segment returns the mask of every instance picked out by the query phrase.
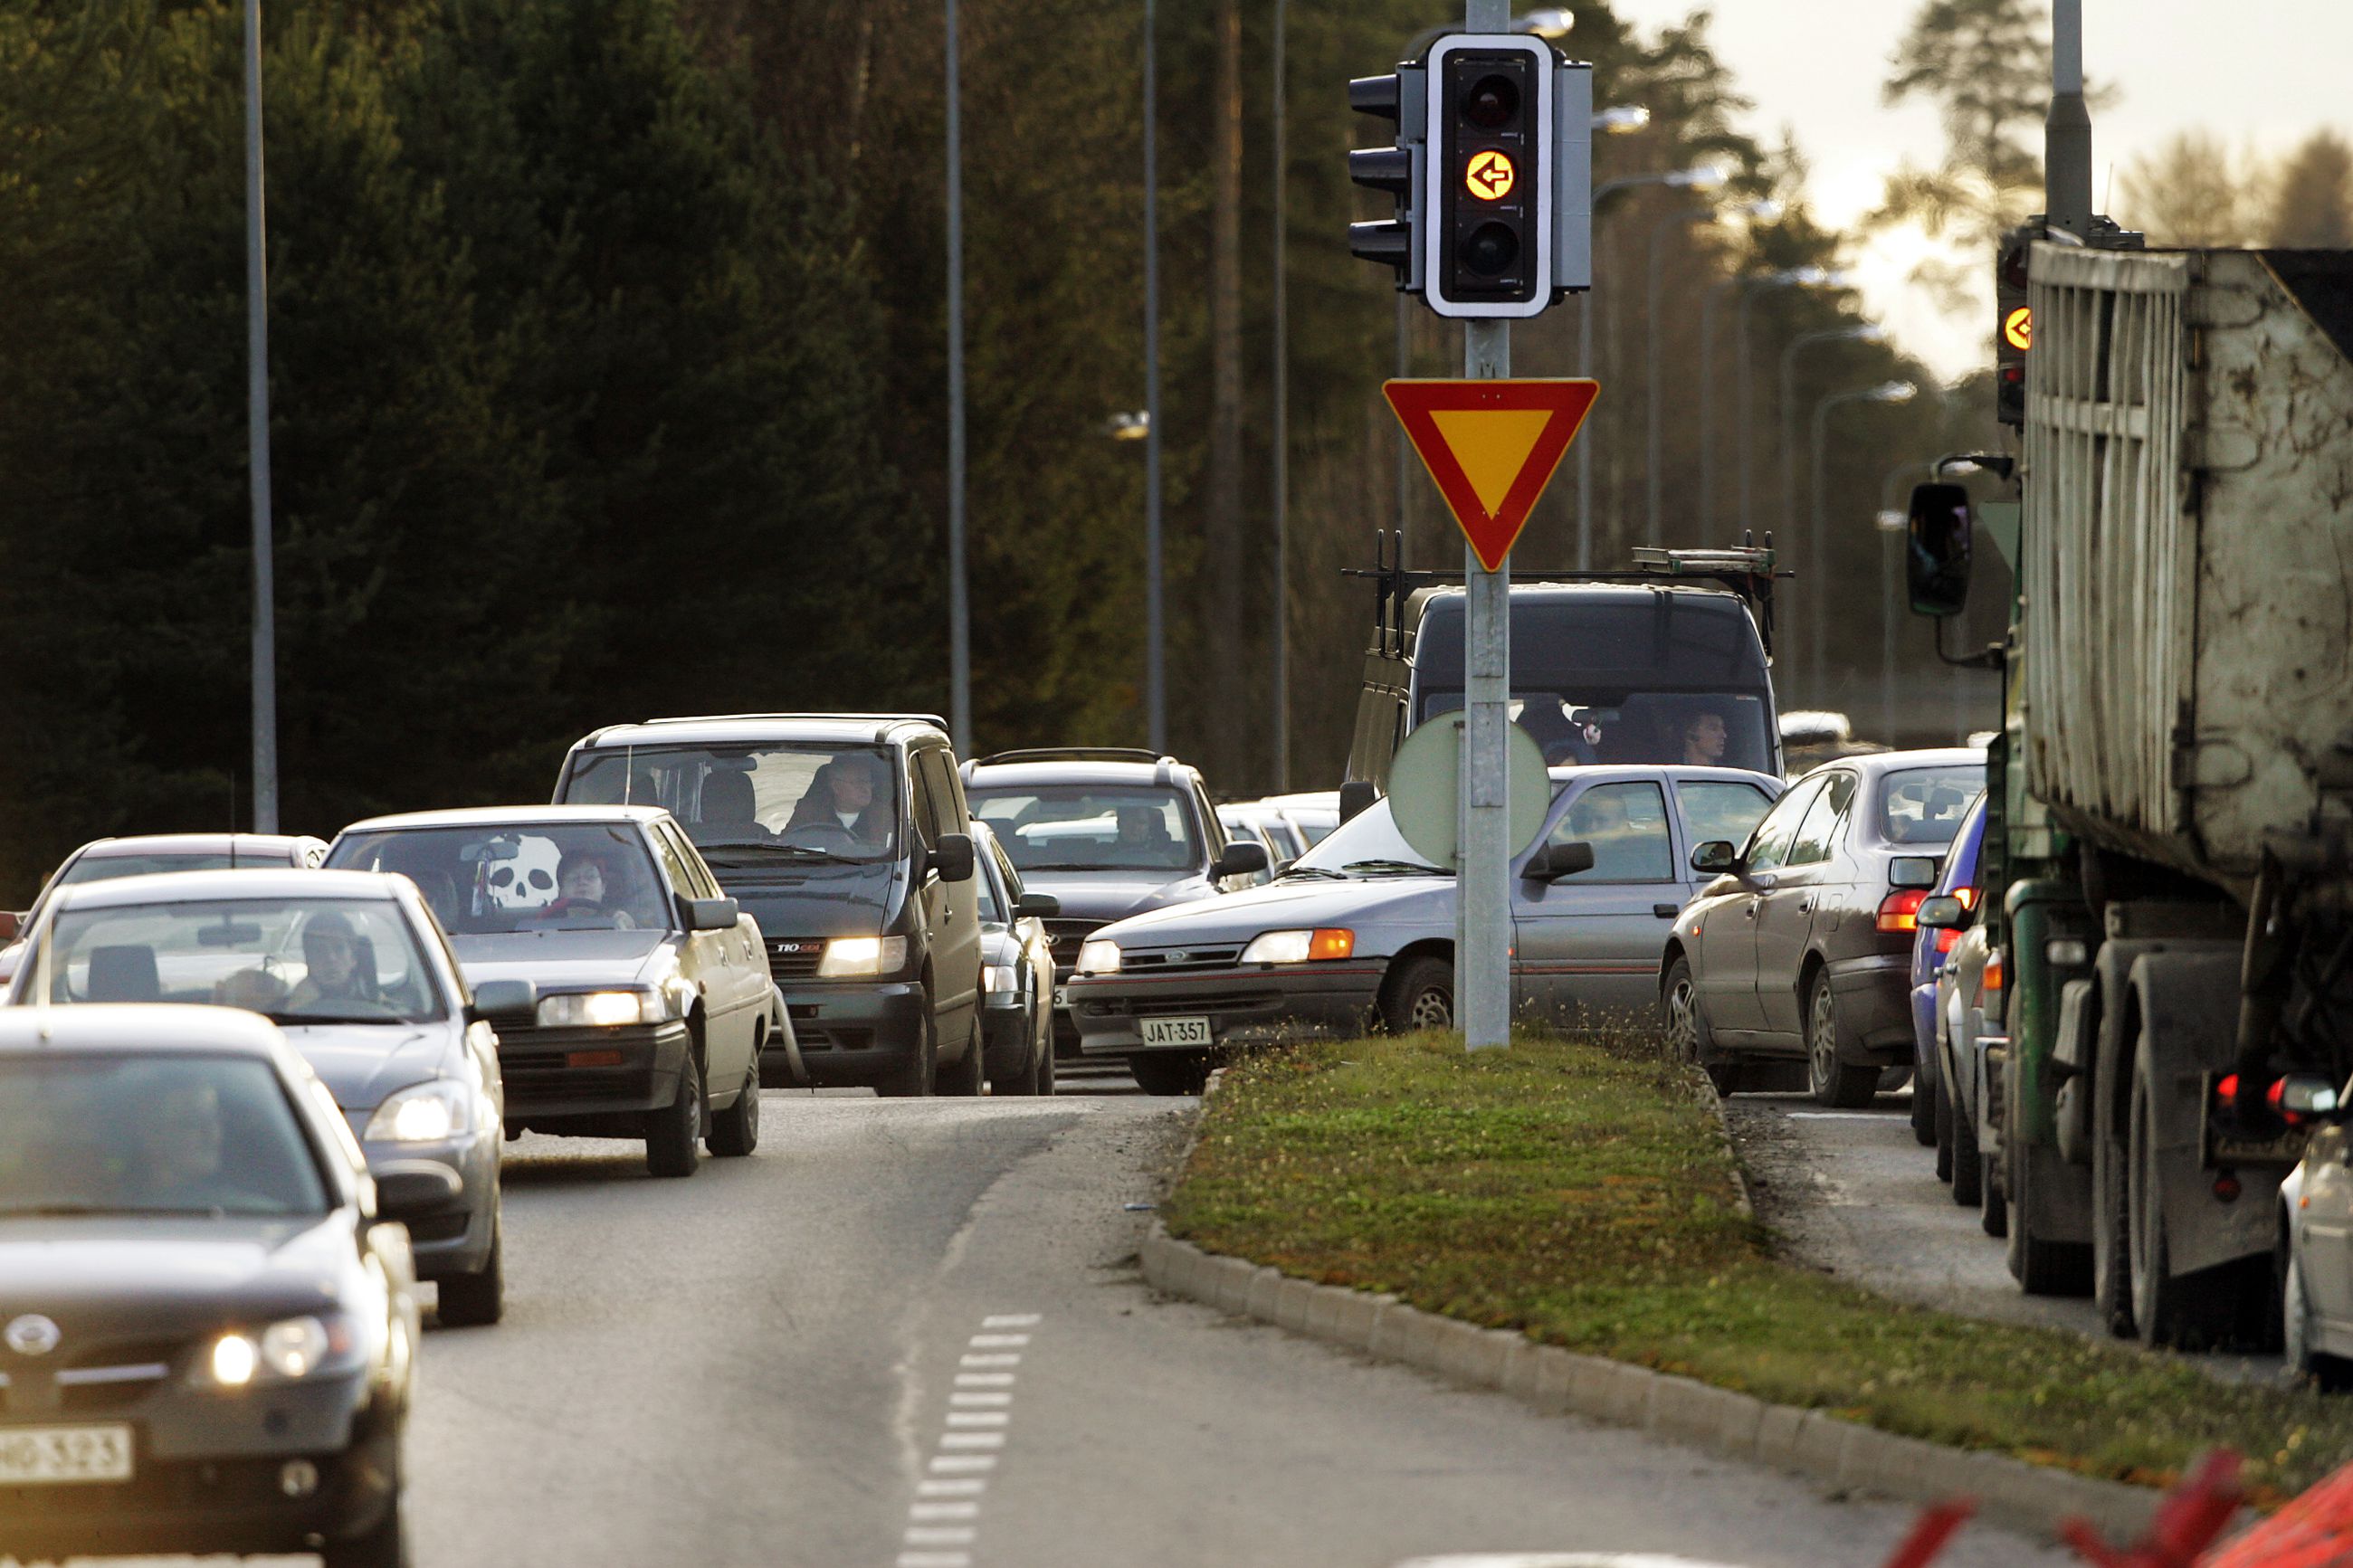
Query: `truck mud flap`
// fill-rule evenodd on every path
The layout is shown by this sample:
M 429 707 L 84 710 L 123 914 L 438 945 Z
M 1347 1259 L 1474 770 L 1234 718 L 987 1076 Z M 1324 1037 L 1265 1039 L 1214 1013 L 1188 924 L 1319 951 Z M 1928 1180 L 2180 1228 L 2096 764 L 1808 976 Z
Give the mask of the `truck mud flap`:
M 2235 1055 L 2239 1001 L 2240 954 L 2215 943 L 2140 955 L 2132 965 L 2130 983 L 2139 1019 L 2140 1068 L 2150 1083 L 2154 1142 L 2172 1272 L 2178 1277 L 2271 1251 L 2276 1237 L 2275 1194 L 2284 1167 L 2250 1167 L 2223 1172 L 2208 1168 L 2206 1157 L 2207 1106 L 2212 1074 L 2228 1069 Z

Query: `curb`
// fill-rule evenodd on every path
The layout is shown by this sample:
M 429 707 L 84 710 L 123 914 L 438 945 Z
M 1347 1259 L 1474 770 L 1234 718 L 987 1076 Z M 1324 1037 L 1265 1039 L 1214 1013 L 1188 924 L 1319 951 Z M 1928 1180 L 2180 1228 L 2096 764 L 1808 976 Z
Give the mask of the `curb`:
M 1139 1252 L 1145 1280 L 1165 1292 L 1463 1384 L 1500 1391 L 1549 1415 L 1571 1414 L 1841 1487 L 1925 1504 L 1967 1495 L 1989 1521 L 2052 1535 L 2065 1520 L 2084 1518 L 2111 1540 L 2134 1540 L 2144 1534 L 2163 1499 L 2157 1491 L 1888 1433 L 1817 1410 L 1778 1405 L 1683 1377 L 1539 1344 L 1514 1331 L 1489 1329 L 1411 1307 L 1390 1296 L 1312 1283 L 1240 1258 L 1212 1254 L 1170 1237 L 1156 1217 Z

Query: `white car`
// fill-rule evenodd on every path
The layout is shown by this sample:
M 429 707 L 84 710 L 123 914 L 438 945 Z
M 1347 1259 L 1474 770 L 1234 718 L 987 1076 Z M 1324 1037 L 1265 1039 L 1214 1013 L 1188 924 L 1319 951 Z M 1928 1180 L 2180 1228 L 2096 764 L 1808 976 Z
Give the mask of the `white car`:
M 2302 1162 L 2281 1184 L 2280 1278 L 2284 1357 L 2292 1369 L 2312 1378 L 2324 1392 L 2353 1391 L 2353 1167 L 2347 1163 L 2353 1148 L 2347 1127 L 2332 1120 L 2315 1131 Z M 2333 1110 L 2336 1096 L 2326 1097 Z

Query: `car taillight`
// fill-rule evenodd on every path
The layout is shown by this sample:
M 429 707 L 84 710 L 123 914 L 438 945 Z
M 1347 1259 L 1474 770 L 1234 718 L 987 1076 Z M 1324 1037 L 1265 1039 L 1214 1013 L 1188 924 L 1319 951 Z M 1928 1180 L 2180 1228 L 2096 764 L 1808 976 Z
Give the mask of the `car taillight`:
M 2004 987 L 2005 968 L 2001 952 L 1996 950 L 1989 952 L 1982 972 L 1981 989 L 1988 993 L 2000 992 Z
M 1928 895 L 1925 889 L 1910 889 L 1889 893 L 1879 907 L 1875 929 L 1882 932 L 1897 933 L 1916 931 L 1916 913 Z
M 1965 910 L 1975 910 L 1980 894 L 1977 888 L 1969 886 L 1962 886 L 1952 889 L 1951 895 L 1960 902 Z

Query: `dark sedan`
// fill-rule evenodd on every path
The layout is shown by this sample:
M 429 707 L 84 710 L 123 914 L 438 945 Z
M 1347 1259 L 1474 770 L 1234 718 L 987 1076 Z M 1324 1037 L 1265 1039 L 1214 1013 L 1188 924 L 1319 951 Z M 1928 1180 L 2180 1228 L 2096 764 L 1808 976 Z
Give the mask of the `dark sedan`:
M 100 1006 L 0 1012 L 0 1558 L 164 1552 L 322 1553 L 327 1568 L 400 1568 L 407 1560 L 399 1480 L 419 1329 L 405 1216 L 446 1203 L 456 1178 L 438 1164 L 370 1171 L 324 1088 L 271 1024 L 248 1013 L 214 1007 Z
M 1724 839 L 1700 845 L 1693 867 L 1715 877 L 1678 918 L 1659 972 L 1662 1005 L 1671 1032 L 1725 1089 L 1762 1087 L 1801 1066 L 1810 1091 L 1826 1106 L 1867 1104 L 1886 1068 L 1910 1065 L 1915 1047 L 1907 981 L 1918 908 L 1939 877 L 1943 856 L 1984 784 L 1984 754 L 1978 750 L 1955 749 L 1874 754 L 1822 765 L 1797 782 L 1740 846 Z
M 973 823 L 983 949 L 982 1018 L 987 1080 L 990 1093 L 1000 1096 L 1053 1095 L 1056 1084 L 1052 1016 L 1055 968 L 1043 919 L 1059 913 L 1059 901 L 1050 895 L 1025 892 L 1018 873 L 987 824 Z

